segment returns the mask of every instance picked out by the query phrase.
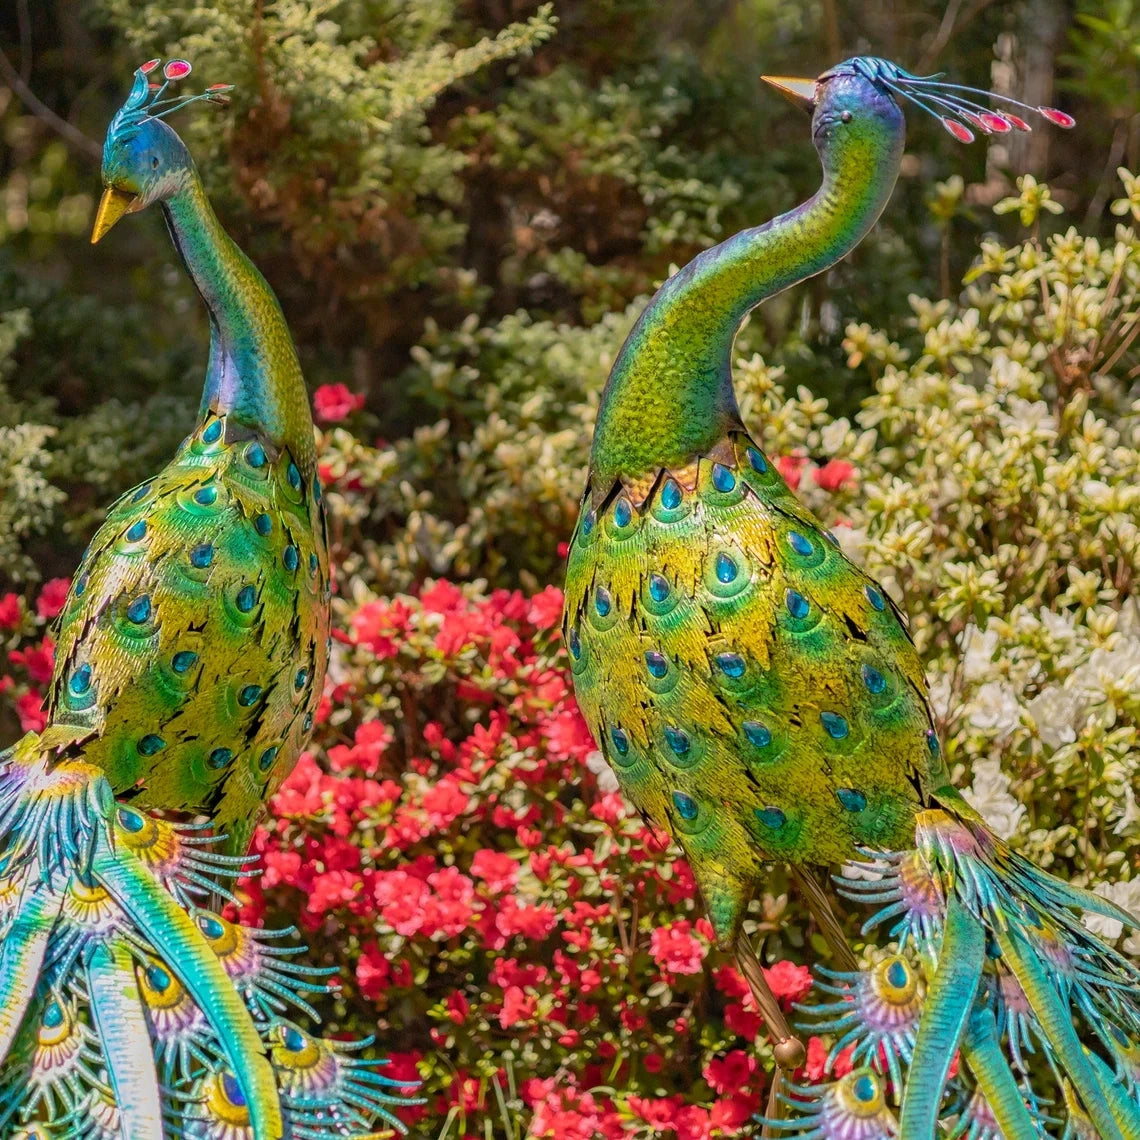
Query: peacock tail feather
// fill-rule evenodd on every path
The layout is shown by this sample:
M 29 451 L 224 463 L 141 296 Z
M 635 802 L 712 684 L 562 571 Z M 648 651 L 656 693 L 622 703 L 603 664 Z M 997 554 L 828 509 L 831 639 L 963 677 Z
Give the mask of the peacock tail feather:
M 165 1135 L 220 1140 L 320 1140 L 368 1136 L 379 1127 L 403 1128 L 390 1109 L 407 1101 L 393 1092 L 403 1085 L 382 1075 L 383 1061 L 353 1055 L 372 1042 L 336 1042 L 311 1035 L 294 1020 L 300 1015 L 320 1020 L 306 996 L 330 993 L 329 972 L 293 961 L 305 947 L 279 944 L 293 931 L 252 931 L 208 909 L 216 896 L 234 902 L 225 882 L 254 869 L 256 858 L 220 854 L 199 825 L 170 823 L 115 800 L 107 776 L 81 757 L 81 734 L 53 728 L 41 738 L 32 732 L 0 757 L 0 834 L 6 854 L 0 869 L 0 1133 L 59 1140 L 83 1137 L 148 1140 Z
M 53 723 L 86 731 L 83 758 L 103 770 L 114 790 L 138 806 L 209 816 L 229 838 L 230 850 L 245 851 L 258 809 L 286 778 L 310 733 L 327 666 L 329 627 L 329 565 L 319 481 L 305 481 L 294 458 L 252 429 L 210 413 L 184 443 L 174 460 L 151 480 L 126 494 L 113 506 L 80 565 L 61 616 L 49 714 Z

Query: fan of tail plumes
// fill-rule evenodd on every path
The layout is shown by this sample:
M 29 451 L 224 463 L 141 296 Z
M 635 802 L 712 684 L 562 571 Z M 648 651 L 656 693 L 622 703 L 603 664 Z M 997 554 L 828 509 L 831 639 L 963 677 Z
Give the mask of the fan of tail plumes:
M 1031 125 L 1018 114 L 1008 109 L 994 110 L 976 101 L 975 96 L 995 101 L 1031 114 L 1038 114 L 1054 125 L 1069 129 L 1077 123 L 1072 116 L 1055 108 L 1030 105 L 1008 96 L 962 85 L 944 82 L 939 75 L 915 76 L 887 60 L 873 57 L 862 57 L 854 61 L 855 67 L 868 79 L 882 86 L 936 118 L 953 137 L 963 143 L 974 142 L 974 129 L 984 134 L 1001 134 L 1013 131 L 1031 131 Z
M 841 1053 L 853 1068 L 840 1077 L 811 1085 L 792 1085 L 782 1099 L 790 1118 L 765 1121 L 765 1135 L 817 1140 L 929 1140 L 945 1136 L 970 1140 L 1019 1140 L 1062 1135 L 1067 1140 L 1121 1140 L 1140 1136 L 1140 968 L 1086 930 L 1077 913 L 1084 908 L 1135 927 L 1137 921 L 1104 899 L 1046 875 L 1015 854 L 978 823 L 934 809 L 920 815 L 916 849 L 874 857 L 837 881 L 841 894 L 878 909 L 863 927 L 864 935 L 883 935 L 867 969 L 846 973 L 818 970 L 817 1004 L 800 1006 L 803 1032 L 828 1035 L 834 1043 L 825 1064 L 826 1078 L 834 1074 Z
M 74 731 L 50 728 L 42 737 L 32 733 L 0 756 L 0 1117 L 0 1135 L 40 1140 L 115 1140 L 166 1135 L 194 1140 L 328 1140 L 369 1136 L 377 1127 L 405 1129 L 389 1108 L 414 1103 L 393 1092 L 409 1084 L 382 1075 L 383 1061 L 356 1056 L 370 1040 L 349 1044 L 316 1037 L 294 1022 L 297 1016 L 319 1019 L 304 995 L 329 993 L 328 970 L 301 965 L 304 946 L 281 944 L 293 930 L 266 932 L 233 924 L 203 905 L 218 897 L 234 901 L 224 882 L 252 870 L 257 858 L 218 855 L 200 826 L 169 823 L 116 801 L 102 772 L 83 762 Z

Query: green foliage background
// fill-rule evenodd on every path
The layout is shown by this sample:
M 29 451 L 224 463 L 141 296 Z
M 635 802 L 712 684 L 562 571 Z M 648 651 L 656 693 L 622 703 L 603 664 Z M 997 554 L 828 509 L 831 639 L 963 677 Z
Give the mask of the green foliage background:
M 1140 18 L 1130 3 L 931 3 L 787 3 L 780 0 L 559 0 L 552 6 L 506 0 L 226 0 L 206 6 L 181 0 L 15 0 L 0 16 L 6 87 L 0 87 L 0 354 L 11 388 L 0 401 L 0 451 L 8 513 L 0 571 L 6 580 L 69 572 L 103 505 L 170 452 L 197 394 L 206 338 L 205 318 L 153 211 L 94 249 L 86 241 L 98 185 L 98 144 L 138 62 L 158 53 L 191 57 L 201 81 L 238 84 L 231 111 L 182 117 L 220 215 L 281 295 L 312 385 L 340 380 L 369 398 L 353 434 L 380 447 L 363 466 L 368 495 L 346 523 L 352 554 L 371 563 L 381 585 L 406 586 L 432 573 L 531 585 L 558 578 L 557 541 L 568 532 L 591 402 L 636 308 L 668 271 L 708 244 L 791 205 L 814 187 L 815 161 L 800 116 L 762 87 L 762 72 L 811 74 L 852 51 L 881 53 L 913 67 L 1066 105 L 1082 120 L 1077 133 L 1040 132 L 1003 147 L 962 149 L 917 114 L 898 195 L 882 224 L 844 266 L 763 308 L 741 342 L 849 412 L 867 385 L 845 368 L 841 337 L 851 319 L 907 337 L 907 294 L 944 295 L 963 274 L 1013 171 L 1049 175 L 1056 195 L 1093 230 L 1104 228 L 1117 165 L 1136 160 Z M 954 171 L 965 183 L 932 189 Z

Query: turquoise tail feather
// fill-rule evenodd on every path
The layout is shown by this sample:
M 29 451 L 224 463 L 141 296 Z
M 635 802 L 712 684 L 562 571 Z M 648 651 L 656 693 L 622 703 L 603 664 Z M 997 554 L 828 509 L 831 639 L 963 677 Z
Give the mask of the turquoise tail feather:
M 144 1007 L 136 979 L 133 958 L 124 943 L 114 941 L 94 946 L 88 956 L 86 972 L 93 1024 L 103 1049 L 113 1093 L 121 1114 L 120 1129 L 123 1140 L 147 1140 L 162 1135 L 162 1103 Z
M 352 1044 L 311 1036 L 283 1016 L 288 1009 L 316 1015 L 303 995 L 327 993 L 327 971 L 291 961 L 304 947 L 274 944 L 289 932 L 248 930 L 202 908 L 196 900 L 229 895 L 219 881 L 241 871 L 250 861 L 211 853 L 198 827 L 172 824 L 115 802 L 101 771 L 78 760 L 60 760 L 34 733 L 0 756 L 0 990 L 0 1134 L 28 1140 L 124 1140 L 231 1135 L 246 1140 L 368 1140 L 379 1126 L 405 1130 L 391 1109 L 408 1104 L 405 1082 L 391 1082 L 375 1070 L 384 1061 L 351 1058 Z
M 1058 1135 L 1051 1127 L 1062 1124 L 1064 1138 L 1097 1135 L 1103 1140 L 1140 1140 L 1140 968 L 1085 929 L 1075 907 L 1137 922 L 1103 899 L 1059 882 L 1015 856 L 971 814 L 935 809 L 920 813 L 914 850 L 876 856 L 854 877 L 839 877 L 842 893 L 877 907 L 863 931 L 885 936 L 893 951 L 865 970 L 846 974 L 825 973 L 817 989 L 837 999 L 802 1008 L 805 1030 L 837 1034 L 827 1067 L 834 1067 L 840 1046 L 854 1045 L 853 1060 L 882 1086 L 882 1100 L 902 1096 L 898 1135 L 910 1140 L 931 1140 L 946 1133 L 972 1140 L 1027 1140 Z M 865 1081 L 862 1099 L 848 1077 L 801 1089 L 788 1103 L 798 1118 L 767 1124 L 812 1140 L 892 1136 L 893 1121 Z M 1047 1114 L 1052 1105 L 1066 1109 L 1063 1122 Z M 954 1074 L 950 1064 L 960 1047 L 960 1065 Z
M 953 1058 L 965 1033 L 975 996 L 980 985 L 985 948 L 984 929 L 955 896 L 951 896 L 947 910 L 937 967 L 929 984 L 903 1095 L 900 1124 L 903 1136 L 934 1135 L 937 1126 L 940 1106 Z

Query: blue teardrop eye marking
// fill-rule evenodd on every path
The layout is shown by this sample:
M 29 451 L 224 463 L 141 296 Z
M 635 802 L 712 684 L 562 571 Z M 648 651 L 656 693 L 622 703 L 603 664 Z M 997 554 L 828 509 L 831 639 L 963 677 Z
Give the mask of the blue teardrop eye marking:
M 741 677 L 745 671 L 745 661 L 739 654 L 727 652 L 718 654 L 715 659 L 718 668 L 727 676 L 734 679 Z
M 145 756 L 153 756 L 166 747 L 165 742 L 160 736 L 153 734 L 147 734 L 138 741 L 137 747 L 139 752 Z
M 258 443 L 253 443 L 248 449 L 246 453 L 246 460 L 251 467 L 258 468 L 263 467 L 267 461 L 267 457 L 264 448 Z
M 310 732 L 313 726 L 314 720 L 312 713 L 308 713 L 304 718 L 302 725 L 303 732 L 306 733 Z
M 169 989 L 172 980 L 170 974 L 162 967 L 155 965 L 151 965 L 146 968 L 145 975 L 148 985 L 155 991 L 162 993 Z
M 151 489 L 151 484 L 146 484 L 138 489 L 131 498 L 131 502 L 134 503 L 140 502 L 148 494 Z
M 907 985 L 910 979 L 909 971 L 905 963 L 900 960 L 896 960 L 888 966 L 886 973 L 886 977 L 889 984 L 896 988 L 902 988 Z
M 244 613 L 248 613 L 254 606 L 256 599 L 256 592 L 255 587 L 251 584 L 247 584 L 240 590 L 236 596 L 236 603 L 238 610 Z
M 309 570 L 311 574 L 315 574 L 317 572 L 318 564 L 318 560 L 315 552 L 311 552 L 309 556 Z
M 265 750 L 259 759 L 258 763 L 259 767 L 262 771 L 267 771 L 272 765 L 278 753 L 278 747 L 272 746 Z
M 217 919 L 208 915 L 201 915 L 198 920 L 200 928 L 206 937 L 211 940 L 217 940 L 225 933 L 225 929 Z
M 810 540 L 800 533 L 796 531 L 791 531 L 788 535 L 788 542 L 794 552 L 802 556 L 809 556 L 814 552 L 814 548 Z
M 699 810 L 698 805 L 692 798 L 685 794 L 678 791 L 674 791 L 672 796 L 675 807 L 684 820 L 690 821 L 696 818 Z
M 780 829 L 784 824 L 786 820 L 785 813 L 777 807 L 767 807 L 760 809 L 756 809 L 755 814 L 760 823 L 767 828 L 774 831 Z
M 135 542 L 140 540 L 145 536 L 147 529 L 147 525 L 145 520 L 141 519 L 137 521 L 126 531 L 125 536 L 128 541 Z
M 651 598 L 658 603 L 662 603 L 668 598 L 670 591 L 670 587 L 668 582 L 665 578 L 655 573 L 651 575 L 649 583 L 649 590 Z
M 864 794 L 855 789 L 847 788 L 837 788 L 836 794 L 843 808 L 853 813 L 862 811 L 866 808 L 867 800 Z
M 182 674 L 191 668 L 198 658 L 198 653 L 191 651 L 179 651 L 172 657 L 172 667 L 176 673 Z
M 86 590 L 88 582 L 88 578 L 85 574 L 76 582 L 75 593 L 76 597 L 81 597 Z
M 716 490 L 723 493 L 731 492 L 736 487 L 736 478 L 733 472 L 727 467 L 719 463 L 713 463 L 712 481 Z
M 90 665 L 85 663 L 77 668 L 72 675 L 69 685 L 71 692 L 77 695 L 81 695 L 89 690 L 92 676 L 92 669 Z
M 750 743 L 757 747 L 765 747 L 771 743 L 772 737 L 770 730 L 760 722 L 750 720 L 744 722 L 742 726 L 746 736 Z
M 576 628 L 571 628 L 568 635 L 568 647 L 570 652 L 574 659 L 579 659 L 581 654 L 581 647 L 579 635 Z
M 853 1083 L 853 1089 L 855 1097 L 862 1103 L 869 1103 L 875 1100 L 877 1093 L 877 1087 L 874 1080 L 868 1075 L 862 1075 Z
M 615 525 L 621 528 L 628 526 L 632 519 L 632 509 L 630 503 L 624 498 L 619 498 L 615 506 L 613 514 Z
M 847 720 L 841 715 L 828 711 L 821 711 L 820 716 L 820 721 L 828 735 L 837 740 L 845 738 L 848 734 L 849 728 Z
M 297 671 L 294 683 L 296 690 L 300 691 L 304 686 L 308 677 L 308 669 L 303 667 Z
M 273 523 L 271 517 L 265 513 L 260 513 L 254 519 L 254 527 L 261 536 L 265 537 L 271 534 L 273 527 Z
M 662 489 L 661 498 L 662 505 L 665 509 L 673 510 L 679 507 L 682 502 L 682 492 L 678 483 L 672 479 L 668 479 Z
M 748 448 L 747 454 L 750 464 L 756 472 L 763 474 L 768 471 L 768 464 L 764 456 L 756 448 Z
M 621 755 L 627 755 L 629 748 L 629 739 L 627 733 L 622 729 L 616 726 L 611 729 L 611 738 L 614 746 Z
M 246 1107 L 246 1101 L 241 1089 L 240 1085 L 234 1076 L 227 1071 L 222 1077 L 222 1091 L 227 1100 L 235 1107 Z
M 195 493 L 194 500 L 199 504 L 205 506 L 209 506 L 215 503 L 217 496 L 216 488 L 210 486 L 202 488 Z
M 220 769 L 231 761 L 233 754 L 231 750 L 222 746 L 213 750 L 209 755 L 206 762 L 208 767 L 212 769 Z
M 204 430 L 201 437 L 204 442 L 211 443 L 217 442 L 221 435 L 222 429 L 222 424 L 220 420 L 213 420 Z
M 731 583 L 738 575 L 739 569 L 735 561 L 722 551 L 717 557 L 715 565 L 716 578 L 723 584 Z
M 668 662 L 664 655 L 656 651 L 645 651 L 645 659 L 648 670 L 652 676 L 659 679 L 664 677 L 668 670 Z
M 143 624 L 150 618 L 152 608 L 149 596 L 143 595 L 131 601 L 126 611 L 128 619 L 135 624 Z
M 42 1021 L 43 1026 L 47 1028 L 56 1028 L 62 1024 L 64 1020 L 64 1014 L 59 1004 L 53 1001 L 46 1009 L 43 1016 Z
M 937 735 L 933 729 L 928 729 L 926 735 L 927 745 L 928 749 L 932 756 L 938 757 L 940 753 L 940 744 Z
M 118 822 L 123 829 L 131 833 L 138 833 L 144 828 L 144 820 L 140 814 L 130 809 L 120 808 L 117 813 Z
M 190 553 L 190 561 L 192 566 L 199 569 L 204 569 L 211 565 L 213 558 L 213 548 L 211 544 L 207 543 L 203 543 L 194 547 Z
M 595 516 L 593 511 L 589 511 L 583 516 L 581 529 L 583 536 L 588 536 L 593 530 L 595 522 Z
M 611 594 L 603 587 L 597 587 L 595 595 L 595 609 L 599 616 L 605 617 L 610 613 L 612 606 Z
M 294 546 L 290 545 L 285 548 L 282 557 L 283 563 L 286 569 L 291 573 L 297 571 L 299 564 L 299 554 L 298 549 Z
M 238 698 L 238 703 L 244 707 L 248 707 L 254 703 L 260 695 L 262 690 L 259 685 L 251 684 L 244 687 L 240 692 Z
M 303 1050 L 307 1043 L 306 1039 L 299 1031 L 292 1027 L 286 1027 L 284 1031 L 282 1040 L 284 1046 L 288 1051 L 295 1052 L 299 1052 Z
M 873 694 L 880 694 L 886 689 L 886 678 L 880 671 L 869 665 L 863 664 L 861 671 L 863 680 L 867 690 Z
M 806 598 L 797 591 L 789 589 L 786 593 L 785 598 L 786 607 L 791 616 L 797 619 L 801 619 L 806 618 L 810 610 L 810 605 Z
M 885 602 L 883 597 L 879 590 L 871 586 L 866 586 L 865 591 L 866 597 L 875 610 L 882 611 L 885 609 Z
M 665 727 L 664 733 L 668 746 L 678 756 L 685 756 L 690 751 L 690 739 L 687 733 L 679 728 L 671 727 Z

